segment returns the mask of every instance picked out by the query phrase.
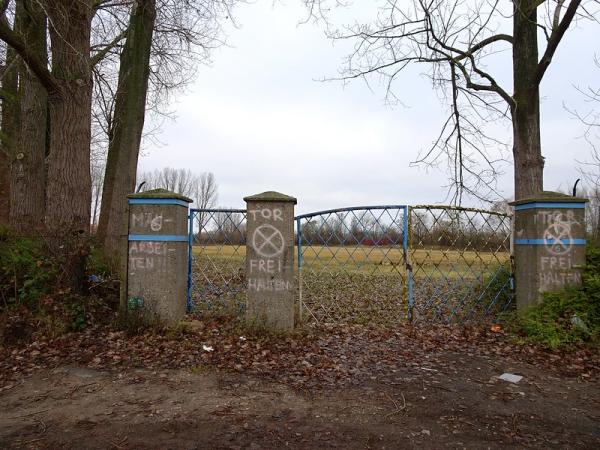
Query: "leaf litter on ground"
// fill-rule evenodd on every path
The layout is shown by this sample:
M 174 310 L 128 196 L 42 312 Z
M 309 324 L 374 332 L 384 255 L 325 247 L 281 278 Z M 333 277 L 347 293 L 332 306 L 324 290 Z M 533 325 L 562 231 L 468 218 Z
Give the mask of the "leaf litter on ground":
M 595 348 L 583 347 L 567 350 L 550 350 L 535 346 L 515 343 L 511 336 L 485 326 L 477 327 L 399 324 L 396 328 L 379 328 L 360 325 L 331 325 L 307 326 L 289 335 L 260 333 L 242 329 L 240 323 L 234 319 L 196 318 L 193 327 L 185 327 L 174 332 L 160 333 L 150 330 L 134 336 L 112 328 L 110 324 L 95 326 L 60 336 L 34 335 L 29 343 L 0 347 L 0 387 L 12 385 L 23 375 L 68 364 L 106 370 L 126 370 L 131 368 L 213 370 L 246 374 L 284 383 L 298 389 L 332 388 L 356 385 L 371 381 L 392 381 L 400 370 L 450 372 L 449 354 L 484 357 L 526 363 L 545 368 L 551 373 L 588 380 L 596 379 L 600 371 L 600 352 Z

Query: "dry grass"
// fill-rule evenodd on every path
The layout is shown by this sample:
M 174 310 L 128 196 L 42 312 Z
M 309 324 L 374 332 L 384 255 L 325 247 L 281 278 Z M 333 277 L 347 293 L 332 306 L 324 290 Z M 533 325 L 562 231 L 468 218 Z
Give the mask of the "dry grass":
M 404 255 L 402 249 L 397 247 L 384 247 L 352 246 L 342 247 L 308 246 L 303 248 L 303 268 L 318 271 L 340 272 L 341 271 L 370 273 L 374 271 L 385 273 L 395 273 L 404 269 Z M 469 250 L 465 251 L 435 248 L 413 249 L 410 253 L 410 261 L 416 273 L 431 274 L 442 272 L 463 274 L 477 271 L 488 266 L 494 266 L 507 263 L 509 259 L 508 251 L 496 253 L 490 252 Z M 231 264 L 238 263 L 243 265 L 246 252 L 246 246 L 222 245 L 198 246 L 193 247 L 194 255 L 201 255 L 213 259 L 227 259 Z
M 402 248 L 357 246 L 351 247 L 332 247 L 308 246 L 303 248 L 302 284 L 303 302 L 314 318 L 324 322 L 396 323 L 408 315 L 407 271 Z M 435 316 L 441 319 L 455 314 L 457 310 L 469 312 L 475 308 L 486 308 L 495 292 L 482 292 L 483 288 L 501 266 L 506 267 L 509 260 L 509 253 L 465 251 L 436 248 L 414 249 L 410 254 L 414 283 L 415 314 L 424 319 Z M 215 245 L 194 248 L 194 276 L 198 297 L 204 299 L 210 309 L 242 310 L 245 303 L 245 246 Z

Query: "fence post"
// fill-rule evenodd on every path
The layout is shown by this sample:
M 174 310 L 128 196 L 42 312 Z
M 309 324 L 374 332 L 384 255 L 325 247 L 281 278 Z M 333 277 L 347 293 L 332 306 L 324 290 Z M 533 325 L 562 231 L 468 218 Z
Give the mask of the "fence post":
M 193 309 L 192 291 L 193 283 L 193 271 L 192 267 L 193 263 L 193 252 L 194 230 L 194 210 L 190 210 L 188 217 L 188 264 L 187 294 L 186 309 L 188 313 L 191 313 Z M 198 234 L 202 233 L 202 229 L 198 229 Z
M 407 300 L 408 318 L 409 322 L 413 322 L 414 304 L 413 281 L 413 273 L 411 257 L 412 241 L 412 208 L 409 206 L 404 206 L 403 219 L 403 249 L 405 261 L 406 273 L 406 282 Z
M 297 280 L 298 286 L 298 319 L 301 324 L 303 321 L 303 299 L 302 282 L 303 284 L 302 275 L 302 239 L 301 220 L 299 217 L 296 221 L 297 243 L 297 270 L 298 276 Z
M 247 229 L 246 252 L 247 298 L 246 319 L 249 324 L 263 326 L 272 330 L 287 331 L 294 329 L 294 306 L 296 293 L 294 263 L 294 212 L 295 198 L 275 192 L 270 191 L 243 198 L 247 203 Z
M 146 322 L 168 325 L 175 325 L 184 317 L 186 310 L 188 271 L 188 205 L 192 200 L 183 196 L 161 189 L 154 190 L 128 196 L 129 212 L 127 289 L 127 300 L 126 305 L 128 312 L 137 311 Z
M 514 208 L 514 230 L 515 288 L 518 309 L 539 303 L 542 293 L 562 290 L 566 287 L 581 285 L 582 280 L 581 269 L 585 262 L 586 247 L 585 204 L 588 200 L 554 192 L 543 192 L 534 197 L 520 200 L 511 203 Z

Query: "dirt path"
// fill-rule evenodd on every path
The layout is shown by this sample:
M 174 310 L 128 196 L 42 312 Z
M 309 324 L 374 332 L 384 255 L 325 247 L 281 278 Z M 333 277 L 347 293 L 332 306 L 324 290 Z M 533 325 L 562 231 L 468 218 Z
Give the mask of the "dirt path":
M 547 448 L 600 448 L 600 384 L 598 380 L 584 381 L 549 373 L 529 364 L 471 354 L 446 352 L 424 360 L 420 366 L 407 367 L 400 362 L 384 382 L 375 376 L 357 386 L 327 389 L 295 390 L 283 384 L 255 377 L 210 370 L 95 370 L 71 365 L 37 371 L 32 376 L 0 389 L 0 448 L 112 448 L 117 449 L 180 448 L 184 449 L 333 448 L 355 449 L 372 448 L 499 448 L 522 447 Z M 503 372 L 519 373 L 525 377 L 518 385 L 496 379 Z

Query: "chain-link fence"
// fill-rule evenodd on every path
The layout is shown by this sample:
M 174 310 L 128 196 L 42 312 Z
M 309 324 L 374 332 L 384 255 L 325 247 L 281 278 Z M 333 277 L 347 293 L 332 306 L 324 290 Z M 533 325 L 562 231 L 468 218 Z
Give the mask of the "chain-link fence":
M 510 307 L 513 302 L 513 294 L 510 243 L 511 230 L 510 217 L 496 212 L 458 207 L 388 205 L 337 209 L 296 216 L 296 227 L 299 300 L 303 317 L 320 322 L 396 323 L 402 320 L 460 322 L 494 316 Z M 244 209 L 192 210 L 190 225 L 190 304 L 196 311 L 207 310 L 232 313 L 242 313 L 245 303 L 245 256 L 246 214 Z
M 412 280 L 409 299 L 412 306 L 412 315 L 414 320 L 466 321 L 487 316 L 494 317 L 509 307 L 513 300 L 513 295 L 510 239 L 511 233 L 511 218 L 504 214 L 475 209 L 438 206 L 415 206 L 410 208 L 409 243 L 409 273 Z
M 192 312 L 210 311 L 219 314 L 234 314 L 242 312 L 245 307 L 246 297 L 245 269 L 246 239 L 246 209 L 191 209 L 190 214 L 190 256 L 189 275 L 188 310 Z
M 376 206 L 330 210 L 296 217 L 297 225 L 299 256 L 298 260 L 300 300 L 302 307 L 316 321 L 334 322 L 345 321 L 363 323 L 374 322 L 396 322 L 407 317 L 406 284 L 407 206 Z

